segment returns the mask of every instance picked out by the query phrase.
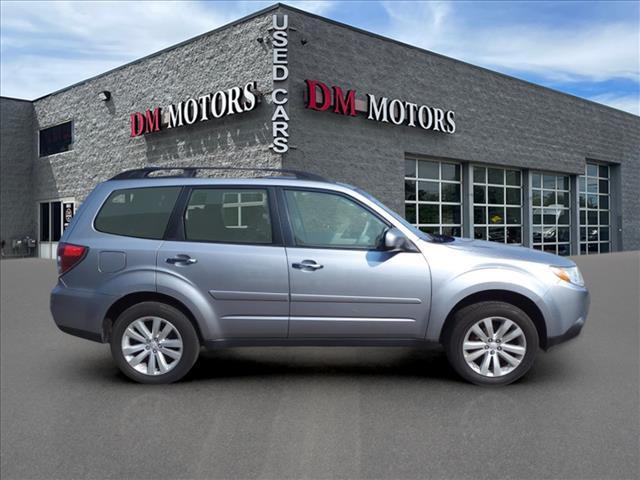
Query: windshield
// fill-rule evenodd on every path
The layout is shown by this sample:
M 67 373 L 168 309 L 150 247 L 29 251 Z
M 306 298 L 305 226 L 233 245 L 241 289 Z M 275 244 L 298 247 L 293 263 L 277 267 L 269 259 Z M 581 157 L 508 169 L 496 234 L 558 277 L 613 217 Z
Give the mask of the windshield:
M 434 240 L 432 236 L 420 230 L 416 227 L 410 223 L 400 215 L 394 211 L 389 208 L 370 194 L 356 187 L 346 184 L 341 184 L 354 190 L 360 194 L 364 196 L 386 212 L 392 216 L 399 222 L 408 229 L 421 239 L 427 241 L 432 241 Z

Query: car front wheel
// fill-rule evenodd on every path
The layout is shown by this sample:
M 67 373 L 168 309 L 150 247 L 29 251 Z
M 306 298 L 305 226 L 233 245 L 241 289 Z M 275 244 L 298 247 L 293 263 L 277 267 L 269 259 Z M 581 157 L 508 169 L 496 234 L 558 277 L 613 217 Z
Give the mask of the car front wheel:
M 516 306 L 503 302 L 491 301 L 470 305 L 455 313 L 453 326 L 445 341 L 445 347 L 449 361 L 458 374 L 468 381 L 480 385 L 505 385 L 513 382 L 522 377 L 533 365 L 538 348 L 539 340 L 535 325 L 528 315 Z
M 122 372 L 130 378 L 140 383 L 159 384 L 175 382 L 188 373 L 198 357 L 200 346 L 196 332 L 188 318 L 179 310 L 169 305 L 157 302 L 142 302 L 127 309 L 119 316 L 114 325 L 111 340 L 111 350 L 113 358 Z

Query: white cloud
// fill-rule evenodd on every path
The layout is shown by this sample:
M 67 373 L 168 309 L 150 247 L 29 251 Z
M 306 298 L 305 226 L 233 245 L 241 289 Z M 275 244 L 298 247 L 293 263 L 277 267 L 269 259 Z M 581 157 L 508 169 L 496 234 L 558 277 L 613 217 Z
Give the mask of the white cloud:
M 609 94 L 598 95 L 590 98 L 590 100 L 607 105 L 611 107 L 631 113 L 640 116 L 640 92 L 636 94 L 625 95 Z
M 637 21 L 621 23 L 594 22 L 588 25 L 555 27 L 529 24 L 525 18 L 517 25 L 473 25 L 472 29 L 465 25 L 463 12 L 456 9 L 465 4 L 445 3 L 427 3 L 385 2 L 385 8 L 392 20 L 386 34 L 396 39 L 475 64 L 505 71 L 515 71 L 531 73 L 550 80 L 561 81 L 600 81 L 615 78 L 638 80 L 640 75 L 640 40 Z
M 94 2 L 14 2 L 0 1 L 0 49 L 2 64 L 0 72 L 0 90 L 3 95 L 32 99 L 80 81 L 215 28 L 272 4 L 271 0 L 257 2 L 242 1 L 229 4 L 177 1 L 155 2 L 112 1 Z M 382 3 L 388 17 L 388 27 L 380 33 L 436 52 L 507 73 L 526 73 L 557 83 L 578 81 L 593 82 L 621 78 L 637 82 L 640 78 L 640 42 L 637 20 L 629 19 L 628 23 L 594 22 L 553 27 L 529 23 L 527 19 L 517 19 L 511 24 L 483 24 L 471 21 L 465 11 L 464 3 L 446 2 L 411 2 L 389 1 Z M 638 114 L 637 95 L 612 94 L 596 96 L 591 99 Z M 337 8 L 340 1 L 288 1 L 293 6 L 325 16 Z
M 46 94 L 50 92 L 212 29 L 237 17 L 234 12 L 220 12 L 206 9 L 200 4 L 188 2 L 164 2 L 158 3 L 136 2 L 2 2 L 2 57 L 1 87 L 4 95 L 31 98 Z
M 2 68 L 0 74 L 1 95 L 33 99 L 211 30 L 272 4 L 270 1 L 259 2 L 243 1 L 232 5 L 211 3 L 178 1 L 154 2 L 76 2 L 70 1 L 48 2 L 3 2 L 0 6 Z M 332 6 L 331 2 L 315 1 L 311 2 L 291 2 L 295 6 L 318 13 L 326 13 Z

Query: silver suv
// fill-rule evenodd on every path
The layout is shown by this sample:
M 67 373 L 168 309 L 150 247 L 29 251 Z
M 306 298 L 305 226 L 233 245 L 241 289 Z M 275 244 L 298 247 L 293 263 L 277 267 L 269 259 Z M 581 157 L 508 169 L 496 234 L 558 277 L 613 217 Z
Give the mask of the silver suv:
M 126 171 L 94 188 L 63 235 L 58 250 L 59 280 L 51 294 L 51 311 L 58 328 L 68 333 L 111 345 L 112 357 L 125 375 L 141 383 L 165 383 L 179 380 L 193 367 L 201 348 L 267 345 L 318 346 L 406 346 L 443 345 L 453 368 L 469 382 L 486 385 L 505 385 L 523 376 L 533 364 L 538 348 L 545 349 L 578 335 L 586 319 L 590 297 L 577 266 L 571 260 L 526 248 L 423 233 L 371 196 L 356 188 L 295 171 L 262 169 L 261 178 L 212 178 L 202 173 L 225 169 L 188 167 L 172 170 L 153 168 Z

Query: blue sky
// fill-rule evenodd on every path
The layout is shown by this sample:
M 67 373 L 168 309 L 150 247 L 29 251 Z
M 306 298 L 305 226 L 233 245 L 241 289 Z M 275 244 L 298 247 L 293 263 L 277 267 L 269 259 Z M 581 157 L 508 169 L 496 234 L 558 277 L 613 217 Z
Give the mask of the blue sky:
M 414 45 L 640 115 L 640 1 L 566 2 L 500 2 L 292 1 L 290 5 Z M 70 2 L 22 2 L 2 0 L 0 4 L 0 91 L 2 95 L 33 99 L 212 29 L 272 4 L 264 1 L 218 2 Z

